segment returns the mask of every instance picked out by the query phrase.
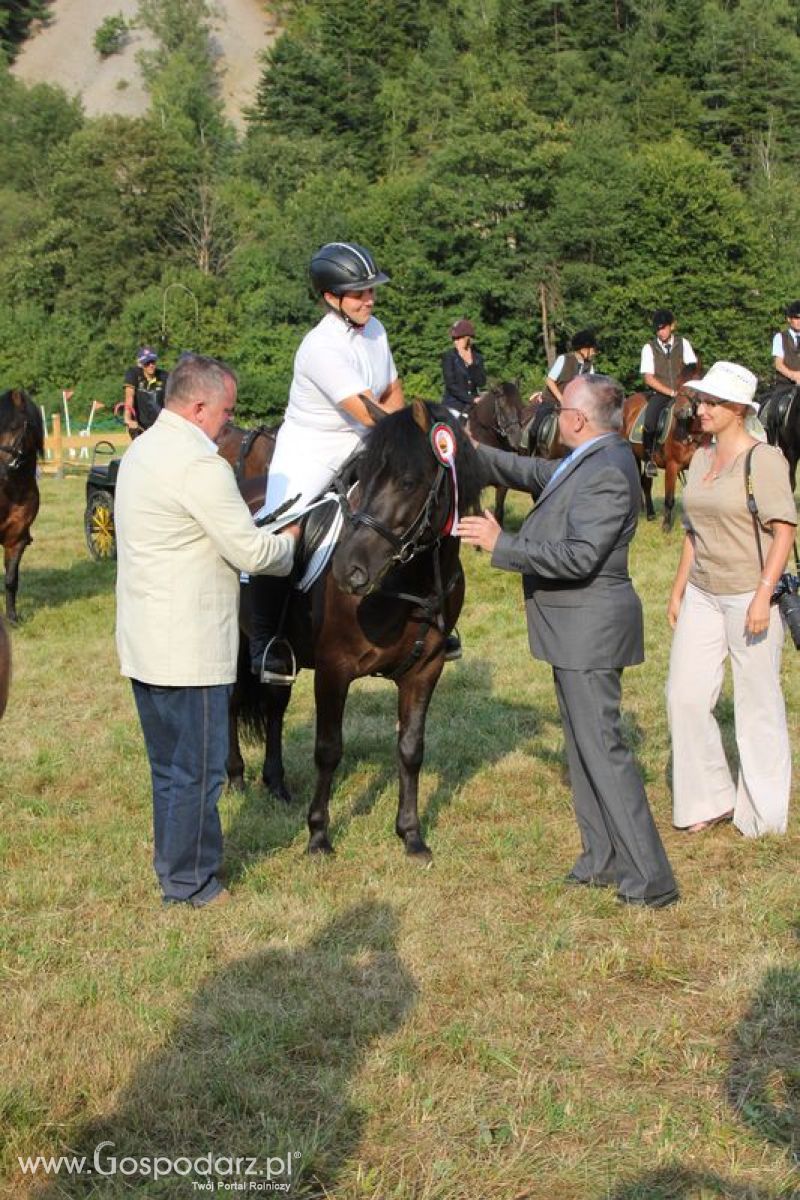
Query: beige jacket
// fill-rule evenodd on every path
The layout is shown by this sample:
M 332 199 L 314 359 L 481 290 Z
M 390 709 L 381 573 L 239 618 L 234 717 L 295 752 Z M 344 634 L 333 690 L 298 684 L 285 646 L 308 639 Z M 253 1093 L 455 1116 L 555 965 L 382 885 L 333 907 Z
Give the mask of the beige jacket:
M 295 542 L 290 534 L 271 535 L 257 529 L 238 491 L 232 470 L 203 431 L 175 412 L 165 408 L 151 428 L 132 443 L 120 464 L 115 501 L 118 567 L 117 582 L 117 645 L 122 674 L 149 684 L 172 686 L 195 686 L 232 683 L 235 679 L 238 644 L 239 573 L 287 575 L 291 567 Z

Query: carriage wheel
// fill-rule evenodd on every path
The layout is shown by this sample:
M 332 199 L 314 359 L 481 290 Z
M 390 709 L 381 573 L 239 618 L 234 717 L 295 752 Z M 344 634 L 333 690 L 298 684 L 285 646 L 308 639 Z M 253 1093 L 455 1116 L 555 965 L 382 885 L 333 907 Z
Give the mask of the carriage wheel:
M 105 490 L 96 490 L 92 495 L 87 505 L 84 522 L 87 546 L 93 559 L 97 561 L 116 558 L 116 545 L 114 519 L 114 502 L 112 493 Z

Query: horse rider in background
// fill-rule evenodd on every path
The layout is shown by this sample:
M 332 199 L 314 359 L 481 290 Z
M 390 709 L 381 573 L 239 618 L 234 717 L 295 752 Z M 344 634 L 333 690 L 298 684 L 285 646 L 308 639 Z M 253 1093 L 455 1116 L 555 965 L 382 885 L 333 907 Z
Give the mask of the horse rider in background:
M 594 360 L 599 347 L 594 331 L 590 328 L 575 333 L 571 340 L 569 353 L 559 355 L 548 373 L 541 400 L 560 404 L 563 400 L 563 390 L 572 379 L 585 374 L 592 374 L 595 370 Z
M 154 424 L 164 406 L 164 400 L 168 373 L 157 366 L 158 354 L 148 346 L 142 346 L 138 352 L 136 365 L 126 371 L 124 382 L 123 418 L 130 436 L 134 438 Z
M 444 388 L 442 402 L 454 416 L 466 421 L 470 409 L 486 384 L 486 373 L 483 355 L 474 343 L 475 331 L 473 323 L 468 319 L 461 319 L 452 324 L 449 333 L 454 345 L 442 355 L 442 369 Z
M 774 443 L 779 429 L 788 415 L 788 409 L 800 383 L 800 300 L 795 300 L 786 306 L 787 328 L 775 333 L 772 344 L 772 353 L 775 372 L 774 384 L 763 401 L 760 414 L 761 420 L 768 432 L 770 441 Z
M 697 363 L 697 358 L 688 340 L 675 334 L 676 324 L 674 314 L 667 308 L 659 308 L 654 311 L 652 319 L 653 337 L 648 340 L 642 348 L 640 364 L 640 373 L 650 394 L 645 412 L 642 441 L 645 458 L 645 474 L 652 478 L 657 477 L 657 468 L 653 460 L 657 431 L 661 416 L 669 404 L 677 395 L 680 376 L 685 366 Z

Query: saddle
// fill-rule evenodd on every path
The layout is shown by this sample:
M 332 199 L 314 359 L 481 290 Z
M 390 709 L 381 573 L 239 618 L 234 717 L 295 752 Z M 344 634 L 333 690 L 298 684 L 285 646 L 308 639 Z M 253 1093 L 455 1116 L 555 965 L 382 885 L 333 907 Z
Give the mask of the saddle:
M 530 420 L 523 426 L 520 437 L 520 451 L 542 457 L 549 457 L 558 434 L 558 418 L 554 402 L 543 399 L 539 404 Z
M 762 402 L 759 412 L 759 418 L 766 431 L 770 443 L 776 444 L 781 433 L 787 432 L 794 405 L 800 388 L 795 385 L 790 387 L 774 389 L 768 393 Z
M 661 447 L 667 439 L 671 431 L 674 419 L 675 400 L 670 400 L 659 416 L 656 426 L 654 443 L 654 447 Z M 641 445 L 643 441 L 643 435 L 649 401 L 642 408 L 636 417 L 627 439 L 633 444 Z

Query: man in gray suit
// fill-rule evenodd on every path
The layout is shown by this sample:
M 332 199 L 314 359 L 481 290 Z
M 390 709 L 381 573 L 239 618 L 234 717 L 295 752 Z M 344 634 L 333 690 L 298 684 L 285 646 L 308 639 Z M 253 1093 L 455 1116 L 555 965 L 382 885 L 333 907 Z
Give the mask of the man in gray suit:
M 491 552 L 493 566 L 522 573 L 531 652 L 551 664 L 563 724 L 576 817 L 584 849 L 566 878 L 569 883 L 616 887 L 621 902 L 661 908 L 679 899 L 676 885 L 633 757 L 622 736 L 620 713 L 622 669 L 643 661 L 643 626 L 641 605 L 628 573 L 628 547 L 636 531 L 641 498 L 638 473 L 630 447 L 621 437 L 623 392 L 616 381 L 606 376 L 586 374 L 567 384 L 559 414 L 560 437 L 571 453 L 560 463 L 522 457 L 478 446 L 487 482 L 533 492 L 536 505 L 517 534 L 505 533 L 491 516 L 461 518 L 458 531 L 462 540 Z

